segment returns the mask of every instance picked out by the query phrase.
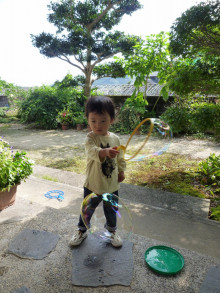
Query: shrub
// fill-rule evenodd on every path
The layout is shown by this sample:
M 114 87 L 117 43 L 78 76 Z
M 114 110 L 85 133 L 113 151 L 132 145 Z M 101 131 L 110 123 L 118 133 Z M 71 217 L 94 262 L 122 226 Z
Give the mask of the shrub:
M 21 115 L 21 121 L 25 123 L 30 123 L 34 122 L 38 127 L 45 129 L 56 128 L 57 126 L 56 115 L 57 117 L 57 107 L 58 109 L 63 105 L 57 96 L 57 90 L 49 86 L 43 86 L 32 90 L 31 90 L 27 98 L 21 105 L 20 111 Z
M 190 124 L 191 118 L 191 112 L 189 107 L 187 106 L 182 106 L 184 105 L 179 106 L 178 104 L 173 104 L 162 114 L 160 118 L 166 122 L 168 123 L 171 128 L 173 133 L 175 134 L 184 133 L 189 133 L 193 131 L 191 128 L 191 122 Z
M 197 131 L 205 133 L 212 132 L 219 134 L 220 132 L 220 105 L 217 105 L 209 103 L 199 103 L 201 104 L 197 104 L 193 105 L 192 122 L 193 126 Z
M 198 103 L 189 105 L 187 103 L 180 105 L 176 103 L 172 105 L 162 114 L 160 118 L 168 123 L 172 129 L 174 134 L 184 133 L 188 134 L 197 133 L 207 133 L 212 132 L 216 134 L 220 134 L 220 105 L 216 105 L 211 103 L 207 103 L 203 102 L 204 103 Z
M 220 156 L 216 156 L 215 154 L 211 154 L 206 160 L 202 161 L 199 165 L 199 173 L 200 173 L 202 177 L 201 181 L 206 184 L 209 185 L 210 185 L 214 188 L 214 192 L 220 192 Z
M 8 109 L 8 107 L 0 107 L 0 116 L 1 118 L 6 117 L 6 113 Z
M 57 117 L 58 113 L 64 109 L 68 108 L 73 116 L 75 111 L 84 104 L 85 98 L 80 91 L 73 88 L 60 88 L 47 86 L 43 86 L 30 91 L 28 97 L 23 101 L 21 105 L 20 110 L 21 121 L 25 123 L 32 123 L 34 122 L 37 127 L 44 129 L 52 129 L 57 128 L 58 124 Z M 74 103 L 75 109 L 73 106 Z
M 119 133 L 126 134 L 131 133 L 134 129 L 140 122 L 141 120 L 139 114 L 133 109 L 129 107 L 123 107 L 120 112 L 118 116 L 118 121 L 112 125 L 111 130 L 117 132 L 121 132 Z

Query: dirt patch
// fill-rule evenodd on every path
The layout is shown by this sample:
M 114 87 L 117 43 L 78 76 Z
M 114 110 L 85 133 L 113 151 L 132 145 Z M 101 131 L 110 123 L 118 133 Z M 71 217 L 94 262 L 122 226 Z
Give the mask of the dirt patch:
M 86 130 L 78 131 L 71 129 L 65 131 L 59 130 L 43 130 L 29 129 L 20 124 L 12 124 L 8 125 L 4 124 L 0 124 L 0 136 L 4 136 L 5 140 L 9 142 L 15 149 L 24 150 L 33 158 L 51 158 L 53 159 L 58 157 L 69 158 L 76 156 L 80 156 L 84 155 L 84 144 L 88 131 Z M 201 140 L 181 138 L 172 138 L 168 153 L 187 155 L 191 156 L 193 158 L 199 158 L 203 159 L 207 158 L 210 154 L 215 153 L 216 155 L 220 155 L 220 143 L 217 144 L 207 140 Z M 119 135 L 122 144 L 125 145 L 130 135 Z M 133 144 L 137 143 L 141 140 L 140 136 L 135 136 Z M 155 141 L 149 141 L 147 145 L 153 144 Z

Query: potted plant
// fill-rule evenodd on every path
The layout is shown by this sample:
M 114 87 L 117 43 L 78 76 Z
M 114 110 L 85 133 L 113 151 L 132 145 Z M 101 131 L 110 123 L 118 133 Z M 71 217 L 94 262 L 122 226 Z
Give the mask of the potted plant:
M 68 111 L 70 110 L 64 110 L 60 112 L 59 112 L 57 116 L 57 122 L 61 124 L 62 130 L 67 130 L 69 125 L 72 123 L 72 114 Z
M 33 161 L 27 158 L 25 152 L 17 152 L 19 151 L 14 152 L 12 147 L 5 141 L 0 137 L 0 211 L 7 207 L 13 204 L 15 200 L 16 196 L 17 187 L 20 183 L 31 175 L 33 171 Z
M 79 112 L 75 114 L 74 121 L 76 125 L 76 128 L 78 131 L 83 129 L 83 128 L 86 123 L 86 118 L 84 114 L 84 113 Z

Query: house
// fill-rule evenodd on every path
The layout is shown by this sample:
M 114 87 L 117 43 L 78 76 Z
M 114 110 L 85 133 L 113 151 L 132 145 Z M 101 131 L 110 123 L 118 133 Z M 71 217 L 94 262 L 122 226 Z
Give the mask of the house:
M 113 99 L 117 107 L 121 107 L 124 102 L 127 98 L 131 96 L 135 89 L 135 85 L 125 84 L 122 84 L 118 85 L 99 85 L 92 87 L 96 89 L 98 94 L 100 95 L 104 95 L 109 96 Z M 149 82 L 147 88 L 146 97 L 147 95 L 147 100 L 149 104 L 148 107 L 150 111 L 154 108 L 155 112 L 159 115 L 163 113 L 167 105 L 168 107 L 173 100 L 173 94 L 170 94 L 168 101 L 165 102 L 160 94 L 160 92 L 163 86 L 153 82 Z M 139 88 L 140 93 L 145 91 L 145 87 L 144 86 Z
M 6 96 L 1 95 L 3 96 L 1 96 L 0 94 L 0 107 L 8 107 L 9 105 L 8 97 Z

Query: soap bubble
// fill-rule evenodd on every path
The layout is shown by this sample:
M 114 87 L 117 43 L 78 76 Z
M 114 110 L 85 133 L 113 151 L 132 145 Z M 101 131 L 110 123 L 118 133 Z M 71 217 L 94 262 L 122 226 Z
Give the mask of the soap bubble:
M 83 201 L 81 207 L 81 216 L 84 223 L 89 232 L 94 236 L 106 242 L 110 242 L 111 233 L 105 228 L 106 224 L 106 220 L 105 213 L 109 215 L 109 226 L 113 227 L 116 219 L 117 232 L 123 240 L 129 239 L 132 233 L 133 229 L 132 219 L 131 214 L 128 208 L 122 199 L 120 199 L 117 195 L 110 193 L 105 193 L 102 195 L 98 195 L 94 193 L 90 193 Z
M 167 151 L 171 143 L 172 136 L 172 131 L 169 125 L 165 122 L 160 119 L 156 118 L 147 118 L 140 123 L 135 129 L 131 135 L 125 147 L 125 160 L 132 161 L 141 161 L 148 158 L 160 155 Z

